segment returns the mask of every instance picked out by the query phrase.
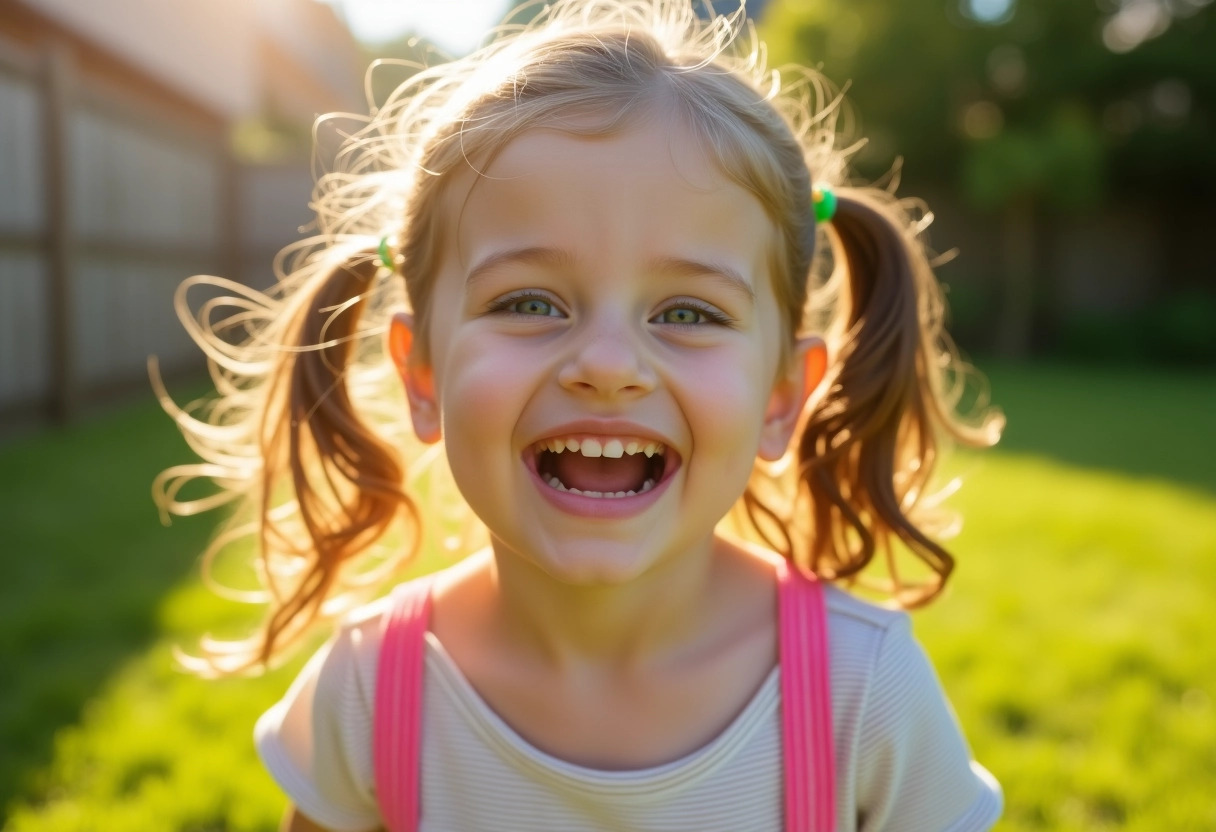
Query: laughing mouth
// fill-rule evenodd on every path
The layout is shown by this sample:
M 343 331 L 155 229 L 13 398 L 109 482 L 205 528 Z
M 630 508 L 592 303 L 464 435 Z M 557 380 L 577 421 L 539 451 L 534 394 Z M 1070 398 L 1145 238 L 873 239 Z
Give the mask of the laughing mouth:
M 570 437 L 547 438 L 533 446 L 537 475 L 552 489 L 594 498 L 615 499 L 630 497 L 650 491 L 661 481 L 668 468 L 668 449 L 662 443 L 628 437 Z

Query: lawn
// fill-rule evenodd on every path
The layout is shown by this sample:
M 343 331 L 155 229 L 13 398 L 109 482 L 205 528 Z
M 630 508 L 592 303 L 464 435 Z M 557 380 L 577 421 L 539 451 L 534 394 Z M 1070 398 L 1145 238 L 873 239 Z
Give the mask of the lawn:
M 978 758 L 1003 781 L 1008 806 L 1000 830 L 1216 829 L 1216 631 L 1210 620 L 1216 584 L 1216 375 L 1052 368 L 999 368 L 991 374 L 995 398 L 1009 413 L 1010 428 L 1002 451 L 955 459 L 967 479 L 954 503 L 967 519 L 955 549 L 960 564 L 948 596 L 915 618 L 918 632 L 937 665 Z M 169 651 L 208 630 L 230 630 L 241 614 L 200 587 L 194 559 L 210 531 L 205 517 L 159 526 L 148 488 L 157 470 L 185 458 L 185 446 L 155 406 L 141 403 L 84 424 L 0 447 L 0 514 L 5 532 L 0 604 L 0 816 L 10 832 L 77 830 L 275 830 L 283 801 L 253 755 L 249 734 L 255 717 L 279 696 L 296 668 L 289 666 L 260 679 L 205 682 L 174 671 Z

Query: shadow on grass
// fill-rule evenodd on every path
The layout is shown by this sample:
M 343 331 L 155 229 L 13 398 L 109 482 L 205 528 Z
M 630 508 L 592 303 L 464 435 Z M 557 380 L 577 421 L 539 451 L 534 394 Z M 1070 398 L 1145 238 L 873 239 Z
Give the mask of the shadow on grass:
M 1008 451 L 1031 452 L 1080 466 L 1166 480 L 1216 494 L 1216 469 L 1211 462 L 1216 453 L 1216 372 L 1167 370 L 1148 368 L 1092 367 L 1056 365 L 1004 365 L 981 361 L 975 362 L 991 381 L 993 401 L 1005 411 L 1009 424 L 999 447 Z
M 77 426 L 52 430 L 0 445 L 0 517 L 5 581 L 0 582 L 0 663 L 6 677 L 0 695 L 0 819 L 18 795 L 35 804 L 43 797 L 39 775 L 52 758 L 57 730 L 78 720 L 89 699 L 123 661 L 146 650 L 158 634 L 157 611 L 164 595 L 195 567 L 197 556 L 205 544 L 215 517 L 179 519 L 168 530 L 160 525 L 150 494 L 151 481 L 162 468 L 190 459 L 188 447 L 150 396 Z

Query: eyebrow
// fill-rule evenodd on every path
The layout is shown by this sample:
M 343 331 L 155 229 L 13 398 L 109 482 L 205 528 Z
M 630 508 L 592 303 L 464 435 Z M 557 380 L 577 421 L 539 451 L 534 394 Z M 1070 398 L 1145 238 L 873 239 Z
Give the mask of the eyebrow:
M 748 280 L 737 270 L 724 264 L 678 257 L 661 257 L 651 261 L 649 265 L 654 271 L 663 272 L 677 276 L 692 277 L 707 277 L 721 283 L 727 288 L 741 293 L 751 302 L 755 301 L 755 290 Z
M 545 266 L 553 268 L 569 267 L 573 262 L 572 256 L 562 249 L 535 246 L 505 250 L 491 253 L 476 263 L 469 271 L 466 277 L 466 286 L 484 277 L 491 272 L 504 266 L 515 264 Z
M 750 301 L 755 302 L 755 290 L 748 280 L 737 270 L 725 264 L 680 257 L 668 256 L 656 258 L 648 262 L 648 270 L 683 277 L 707 277 L 722 283 L 725 287 L 743 295 Z M 544 266 L 554 268 L 570 267 L 575 259 L 568 251 L 559 248 L 532 246 L 494 252 L 483 258 L 470 269 L 466 278 L 466 285 L 471 284 L 495 270 L 504 266 L 517 264 Z

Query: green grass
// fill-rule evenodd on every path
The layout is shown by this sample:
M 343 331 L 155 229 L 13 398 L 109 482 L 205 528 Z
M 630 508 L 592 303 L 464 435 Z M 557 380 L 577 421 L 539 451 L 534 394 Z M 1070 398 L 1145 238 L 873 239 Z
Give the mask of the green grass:
M 1005 409 L 1010 423 L 999 447 L 1005 452 L 1019 451 L 1043 455 L 1086 468 L 1169 480 L 1216 493 L 1216 374 L 1162 369 L 1125 370 L 1108 365 L 1092 367 L 1036 366 L 1032 368 L 986 367 L 996 402 Z
M 0 447 L 0 516 L 4 525 L 4 581 L 0 582 L 0 667 L 5 668 L 0 710 L 0 805 L 46 791 L 38 786 L 54 757 L 56 732 L 82 722 L 121 664 L 151 648 L 162 636 L 156 614 L 165 594 L 192 572 L 194 557 L 209 531 L 206 521 L 183 522 L 166 531 L 159 524 L 150 497 L 150 482 L 161 467 L 186 453 L 186 446 L 153 403 L 145 402 L 74 429 L 54 431 Z
M 947 598 L 917 617 L 918 632 L 936 661 L 978 757 L 1003 781 L 1008 804 L 1006 830 L 1216 829 L 1216 800 L 1211 789 L 1216 770 L 1216 669 L 1211 660 L 1216 640 L 1210 617 L 1216 591 L 1216 500 L 1212 495 L 1162 482 L 1079 469 L 1028 454 L 992 459 L 974 474 L 956 502 L 970 523 L 958 541 L 959 572 Z
M 1000 830 L 1216 829 L 1216 662 L 1216 630 L 1210 623 L 1216 580 L 1216 376 L 1057 368 L 1000 368 L 992 374 L 994 395 L 1011 417 L 1005 450 L 957 459 L 967 481 L 955 502 L 966 521 L 955 547 L 959 568 L 947 596 L 916 618 L 917 632 L 935 660 L 977 756 L 1004 784 L 1007 808 Z M 147 487 L 159 468 L 185 459 L 185 447 L 155 406 L 139 405 L 84 425 L 0 448 L 0 505 L 5 535 L 0 601 L 0 812 L 11 832 L 74 830 L 273 830 L 284 802 L 256 761 L 249 738 L 254 718 L 282 693 L 296 666 L 253 680 L 201 681 L 174 671 L 169 650 L 210 628 L 229 628 L 238 612 L 202 589 L 193 572 L 209 529 L 205 518 L 159 526 Z

